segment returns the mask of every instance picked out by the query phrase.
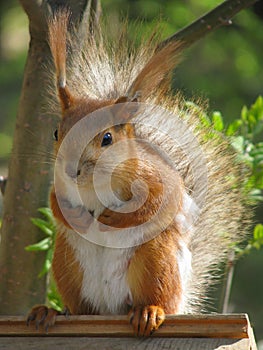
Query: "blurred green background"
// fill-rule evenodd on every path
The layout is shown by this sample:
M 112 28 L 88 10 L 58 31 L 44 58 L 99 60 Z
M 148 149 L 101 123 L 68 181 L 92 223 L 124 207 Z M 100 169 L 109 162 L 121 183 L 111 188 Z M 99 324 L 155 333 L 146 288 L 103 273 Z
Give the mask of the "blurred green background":
M 248 10 L 244 10 L 234 18 L 232 26 L 222 27 L 197 43 L 185 52 L 184 59 L 175 72 L 174 79 L 174 88 L 180 90 L 188 98 L 195 98 L 199 96 L 209 100 L 209 110 L 219 110 L 223 114 L 226 124 L 239 116 L 243 105 L 250 106 L 263 91 L 263 1 L 261 0 Z M 23 68 L 25 63 L 29 39 L 27 18 L 18 2 L 14 0 L 5 1 L 1 0 L 0 5 L 0 121 L 0 175 L 6 175 L 8 160 L 11 150 L 13 133 L 19 97 L 23 76 Z M 131 22 L 143 21 L 141 27 L 142 33 L 148 31 L 160 21 L 162 28 L 162 36 L 165 38 L 188 24 L 221 2 L 214 0 L 187 0 L 183 1 L 175 0 L 140 0 L 136 1 L 126 0 L 102 0 L 102 11 L 113 21 L 117 22 L 121 16 L 128 17 Z M 231 312 L 247 312 L 250 317 L 259 345 L 263 349 L 263 250 L 254 253 L 238 262 L 235 274 L 231 299 Z M 262 208 L 258 208 L 255 222 L 263 222 Z

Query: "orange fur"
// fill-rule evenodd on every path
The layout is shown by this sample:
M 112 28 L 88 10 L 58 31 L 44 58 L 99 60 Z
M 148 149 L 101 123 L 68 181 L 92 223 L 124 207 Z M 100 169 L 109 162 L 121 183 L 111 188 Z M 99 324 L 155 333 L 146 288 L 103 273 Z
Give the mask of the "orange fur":
M 176 253 L 179 249 L 178 242 L 180 235 L 174 225 L 168 228 L 155 238 L 139 247 L 131 260 L 128 270 L 127 279 L 132 293 L 134 306 L 145 305 L 155 305 L 161 307 L 168 314 L 174 314 L 178 312 L 178 306 L 181 300 L 181 295 L 182 291 L 178 267 L 175 260 Z
M 63 303 L 69 310 L 71 314 L 94 314 L 94 308 L 86 301 L 81 299 L 80 295 L 82 283 L 83 273 L 81 269 L 79 264 L 76 259 L 75 254 L 72 248 L 65 238 L 65 233 L 63 232 L 57 234 L 54 256 L 52 266 L 53 274 L 56 281 L 57 287 L 59 292 L 62 297 Z
M 52 190 L 50 194 L 50 206 L 54 216 L 58 221 L 59 222 L 63 223 L 64 226 L 70 229 L 71 229 L 71 227 L 68 222 L 64 217 L 58 204 L 56 196 L 54 189 L 53 187 Z
M 114 171 L 118 174 L 116 175 L 113 173 L 112 185 L 113 189 L 117 188 L 122 200 L 127 201 L 131 200 L 132 196 L 131 189 L 131 185 L 137 178 L 147 184 L 148 195 L 144 203 L 137 210 L 133 210 L 127 213 L 123 213 L 106 208 L 100 216 L 99 215 L 98 221 L 110 227 L 121 228 L 135 227 L 145 223 L 149 220 L 161 209 L 161 214 L 159 218 L 159 223 L 164 224 L 171 221 L 171 220 L 181 208 L 182 202 L 182 190 L 179 177 L 173 174 L 173 179 L 170 179 L 171 185 L 173 184 L 173 191 L 168 194 L 163 193 L 165 185 L 162 180 L 161 175 L 156 172 L 152 173 L 152 165 L 144 162 L 144 164 L 137 159 L 130 159 Z M 139 201 L 142 195 L 141 192 L 138 199 Z M 134 205 L 138 204 L 135 198 Z M 164 198 L 168 203 L 163 203 Z M 169 197 L 165 199 L 165 195 Z
M 49 39 L 50 47 L 53 57 L 56 69 L 57 77 L 57 86 L 61 102 L 62 108 L 67 110 L 72 104 L 74 99 L 66 85 L 66 58 L 67 32 L 67 28 L 69 17 L 69 12 L 65 11 L 61 13 L 58 13 L 50 23 L 49 26 Z
M 82 272 L 80 267 L 76 259 L 73 251 L 71 247 L 67 242 L 63 232 L 57 234 L 54 256 L 52 265 L 53 273 L 57 286 L 59 292 L 62 297 L 63 302 L 69 309 L 71 313 L 76 314 L 80 313 L 80 293 L 82 282 Z

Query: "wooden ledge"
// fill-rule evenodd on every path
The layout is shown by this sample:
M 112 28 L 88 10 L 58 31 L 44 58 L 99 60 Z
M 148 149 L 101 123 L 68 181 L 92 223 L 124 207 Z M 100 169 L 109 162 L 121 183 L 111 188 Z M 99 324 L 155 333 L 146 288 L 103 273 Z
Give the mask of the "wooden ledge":
M 57 350 L 87 349 L 91 350 L 108 349 L 128 350 L 133 349 L 144 350 L 149 349 L 154 350 L 169 349 L 192 350 L 257 350 L 253 333 L 246 314 L 240 314 L 218 315 L 214 314 L 212 315 L 169 315 L 160 329 L 154 333 L 151 337 L 143 338 L 134 337 L 132 328 L 128 321 L 127 316 L 71 316 L 67 319 L 63 316 L 58 317 L 55 325 L 46 333 L 42 326 L 37 331 L 33 322 L 27 328 L 25 317 L 15 316 L 0 317 L 0 350 L 19 350 L 23 349 L 32 350 L 44 350 L 48 349 Z
M 33 337 L 40 337 L 38 336 L 50 337 L 54 336 L 75 337 L 134 337 L 132 328 L 128 321 L 127 316 L 70 316 L 66 318 L 63 316 L 58 316 L 55 325 L 49 329 L 47 334 L 41 325 L 37 331 L 33 322 L 27 327 L 25 318 L 20 316 L 0 316 L 0 336 L 17 337 L 22 337 L 26 336 Z M 222 338 L 241 339 L 250 337 L 251 330 L 248 318 L 246 314 L 228 314 L 226 315 L 216 314 L 208 315 L 169 315 L 160 329 L 152 335 L 153 337 L 178 338 Z

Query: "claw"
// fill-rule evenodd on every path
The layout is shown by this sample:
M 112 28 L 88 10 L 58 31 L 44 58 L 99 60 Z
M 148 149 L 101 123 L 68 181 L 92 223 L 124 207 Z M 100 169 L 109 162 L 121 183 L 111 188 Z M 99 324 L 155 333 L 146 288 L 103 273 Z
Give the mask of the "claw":
M 165 316 L 164 310 L 160 307 L 151 305 L 147 306 L 139 306 L 135 307 L 131 310 L 129 314 L 130 322 L 132 325 L 136 336 L 151 336 L 154 331 L 158 329 L 163 322 L 164 322 Z
M 28 316 L 26 321 L 27 325 L 28 326 L 29 326 L 31 321 L 35 321 L 35 324 L 36 330 L 39 330 L 39 326 L 43 324 L 46 334 L 48 331 L 49 327 L 53 326 L 55 324 L 56 318 L 57 315 L 61 313 L 57 311 L 44 305 L 38 305 L 34 307 L 33 307 Z
M 59 315 L 63 315 L 68 319 L 71 314 L 69 309 L 67 308 L 69 307 L 66 307 L 62 310 L 64 311 L 59 312 Z
M 26 323 L 28 327 L 30 324 L 30 322 L 35 320 L 35 315 L 29 314 L 31 315 L 28 315 Z

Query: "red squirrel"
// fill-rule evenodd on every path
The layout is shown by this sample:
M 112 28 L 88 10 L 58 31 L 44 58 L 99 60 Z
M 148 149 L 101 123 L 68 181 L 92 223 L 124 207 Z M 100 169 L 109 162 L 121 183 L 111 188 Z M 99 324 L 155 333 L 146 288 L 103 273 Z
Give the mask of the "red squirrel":
M 49 25 L 49 42 L 56 69 L 57 94 L 61 107 L 61 119 L 55 134 L 55 154 L 57 158 L 55 181 L 50 193 L 50 205 L 57 223 L 57 235 L 52 266 L 54 278 L 63 301 L 70 313 L 76 315 L 127 314 L 136 336 L 148 336 L 163 324 L 166 314 L 176 314 L 200 311 L 205 299 L 205 293 L 213 278 L 213 268 L 224 259 L 231 241 L 236 240 L 244 229 L 241 224 L 244 211 L 238 186 L 239 176 L 228 142 L 218 138 L 207 137 L 209 130 L 203 130 L 196 108 L 183 109 L 181 98 L 173 96 L 170 90 L 171 71 L 176 64 L 181 50 L 179 43 L 170 43 L 158 49 L 153 39 L 136 50 L 129 51 L 122 37 L 122 43 L 115 42 L 113 47 L 105 44 L 103 35 L 88 38 L 82 48 L 75 48 L 67 30 L 69 14 L 66 10 L 56 15 Z M 53 325 L 58 311 L 39 304 L 30 311 L 28 321 L 43 323 L 46 328 Z M 98 119 L 99 131 L 94 137 L 89 136 L 90 129 L 81 126 L 86 119 L 94 124 Z M 108 119 L 109 125 L 103 123 L 104 118 Z M 110 186 L 106 179 L 110 175 Z M 161 130 L 168 130 L 168 135 Z M 71 54 L 71 62 L 67 59 Z

